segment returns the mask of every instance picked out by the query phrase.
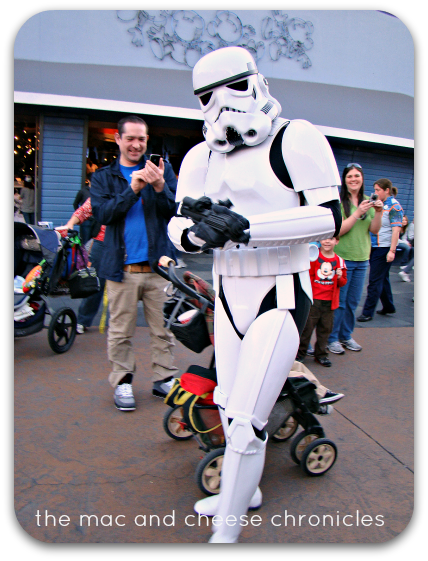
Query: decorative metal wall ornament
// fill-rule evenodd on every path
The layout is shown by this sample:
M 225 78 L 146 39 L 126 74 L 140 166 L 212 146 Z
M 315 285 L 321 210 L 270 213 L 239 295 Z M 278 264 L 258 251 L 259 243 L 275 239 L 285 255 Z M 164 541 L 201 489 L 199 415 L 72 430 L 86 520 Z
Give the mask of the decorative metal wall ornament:
M 264 18 L 262 24 L 262 37 L 266 40 L 271 40 L 269 47 L 269 52 L 271 60 L 276 61 L 282 56 L 289 58 L 296 58 L 298 62 L 302 62 L 302 68 L 307 68 L 313 65 L 305 52 L 312 48 L 314 43 L 311 37 L 314 30 L 314 26 L 311 22 L 296 18 L 288 19 L 288 15 L 278 10 L 273 10 L 273 19 L 269 17 Z
M 299 18 L 288 18 L 287 14 L 278 10 L 271 10 L 272 17 L 266 17 L 261 21 L 259 36 L 262 40 L 258 40 L 258 33 L 252 25 L 244 25 L 241 20 L 235 13 L 225 10 L 217 11 L 215 18 L 206 25 L 205 21 L 197 12 L 189 10 L 160 10 L 156 16 L 144 10 L 117 10 L 117 18 L 122 22 L 134 25 L 126 30 L 132 36 L 131 43 L 137 47 L 144 47 L 148 44 L 154 56 L 161 61 L 167 57 L 192 69 L 198 60 L 208 52 L 227 46 L 241 46 L 248 50 L 257 62 L 263 58 L 266 51 L 271 61 L 278 61 L 283 57 L 299 61 L 304 70 L 313 65 L 306 52 L 313 47 L 314 42 L 311 36 L 314 31 L 313 23 Z

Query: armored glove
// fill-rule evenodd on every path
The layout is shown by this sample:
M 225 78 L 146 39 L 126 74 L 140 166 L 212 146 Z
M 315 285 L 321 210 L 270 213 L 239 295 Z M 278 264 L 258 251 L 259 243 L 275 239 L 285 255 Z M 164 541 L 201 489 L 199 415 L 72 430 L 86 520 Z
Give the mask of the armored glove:
M 247 244 L 250 238 L 249 233 L 244 231 L 249 229 L 250 225 L 246 218 L 230 210 L 232 203 L 229 201 L 221 201 L 217 204 L 213 203 L 208 197 L 202 197 L 197 200 L 186 197 L 183 201 L 180 211 L 182 215 L 192 219 L 196 223 L 188 230 L 198 238 L 205 241 L 202 250 L 224 246 L 226 242 L 230 240 L 234 242 Z

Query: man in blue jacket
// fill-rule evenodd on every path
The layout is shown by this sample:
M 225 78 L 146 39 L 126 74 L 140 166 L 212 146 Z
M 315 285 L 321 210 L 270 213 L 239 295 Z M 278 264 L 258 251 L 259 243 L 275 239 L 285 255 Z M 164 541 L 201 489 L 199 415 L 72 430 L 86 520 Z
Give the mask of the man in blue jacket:
M 164 326 L 163 317 L 164 289 L 167 282 L 151 270 L 150 264 L 164 255 L 174 256 L 167 234 L 167 224 L 176 211 L 175 194 L 177 181 L 172 167 L 161 159 L 158 167 L 145 156 L 148 138 L 148 127 L 144 120 L 135 116 L 128 116 L 119 121 L 115 139 L 120 151 L 120 158 L 110 165 L 97 170 L 92 176 L 91 197 L 92 211 L 96 220 L 106 226 L 104 245 L 104 256 L 99 273 L 106 281 L 110 315 L 108 335 L 108 356 L 112 369 L 108 379 L 114 390 L 114 403 L 119 410 L 130 411 L 136 409 L 132 388 L 133 376 L 136 370 L 135 356 L 132 347 L 132 340 L 136 326 L 138 301 L 143 300 L 145 318 L 150 328 L 151 342 L 153 394 L 162 397 L 167 394 L 178 371 L 173 364 L 173 336 Z

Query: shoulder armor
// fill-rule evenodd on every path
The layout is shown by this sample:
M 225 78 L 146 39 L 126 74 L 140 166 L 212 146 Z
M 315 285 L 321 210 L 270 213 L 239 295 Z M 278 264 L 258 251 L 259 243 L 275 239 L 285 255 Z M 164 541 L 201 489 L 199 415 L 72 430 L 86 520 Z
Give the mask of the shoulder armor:
M 206 142 L 202 142 L 191 149 L 186 155 L 180 168 L 176 196 L 176 201 L 181 201 L 185 196 L 189 196 L 193 198 L 198 198 L 204 195 L 204 185 L 209 161 L 210 151 Z
M 341 181 L 334 156 L 330 146 L 324 135 L 312 124 L 304 120 L 292 120 L 285 130 L 282 141 L 282 149 L 284 161 L 296 192 L 323 187 L 339 186 Z

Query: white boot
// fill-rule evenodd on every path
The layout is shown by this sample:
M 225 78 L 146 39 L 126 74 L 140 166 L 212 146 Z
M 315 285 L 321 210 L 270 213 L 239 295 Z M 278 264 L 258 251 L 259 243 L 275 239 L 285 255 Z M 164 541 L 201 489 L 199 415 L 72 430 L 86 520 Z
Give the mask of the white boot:
M 217 520 L 213 521 L 212 529 L 214 533 L 209 543 L 236 543 L 242 528 L 241 524 L 246 518 L 240 518 L 246 515 L 252 499 L 257 494 L 258 484 L 262 476 L 265 458 L 266 439 L 265 442 L 256 437 L 254 430 L 249 420 L 236 417 L 232 422 L 228 429 L 226 450 L 222 467 L 221 492 L 218 496 L 217 513 Z
M 215 516 L 218 512 L 218 507 L 220 498 L 220 494 L 216 494 L 218 495 L 213 495 L 200 500 L 195 503 L 194 508 L 195 512 L 199 514 L 209 516 Z M 256 491 L 250 501 L 249 510 L 255 510 L 261 507 L 262 503 L 262 493 L 259 487 L 257 487 Z
M 209 543 L 237 543 L 238 541 L 238 535 L 234 537 L 224 535 L 219 532 L 218 533 L 214 527 L 213 529 L 213 534 L 209 540 Z

